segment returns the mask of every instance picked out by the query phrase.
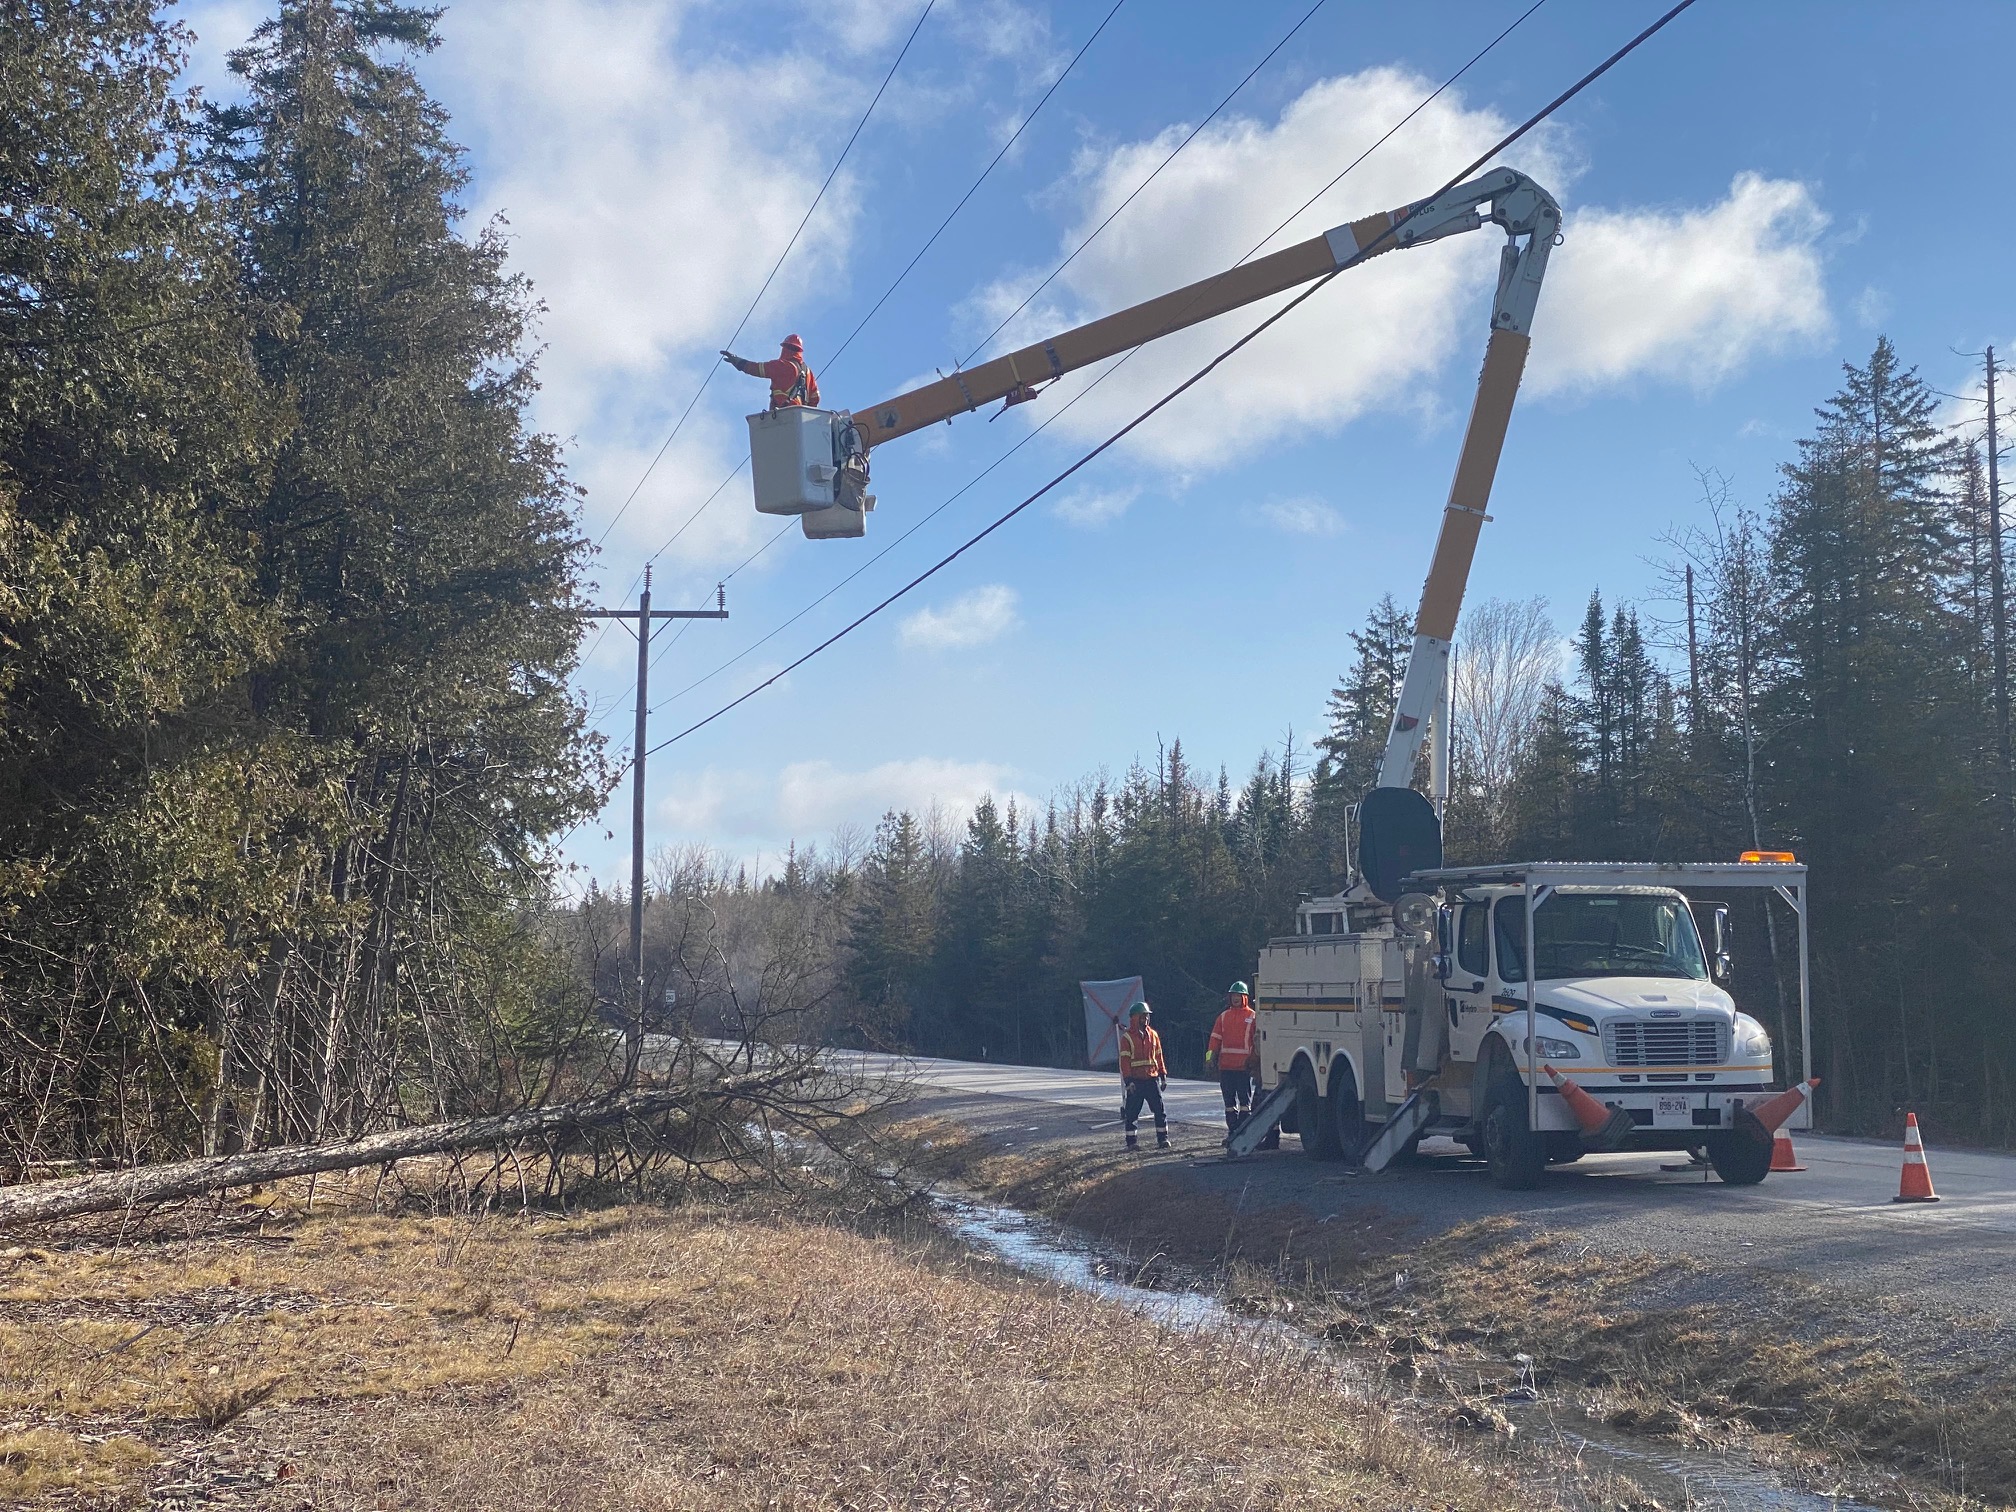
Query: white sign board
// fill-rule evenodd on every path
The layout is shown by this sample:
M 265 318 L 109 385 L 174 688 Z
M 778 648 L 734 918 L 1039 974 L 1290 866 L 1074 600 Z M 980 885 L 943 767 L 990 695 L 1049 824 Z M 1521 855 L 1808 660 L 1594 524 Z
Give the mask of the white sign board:
M 1092 1069 L 1118 1068 L 1118 1036 L 1125 1027 L 1127 1010 L 1135 1002 L 1143 999 L 1143 977 L 1136 976 L 1108 981 L 1080 981 L 1084 1005 L 1088 1048 L 1088 1064 Z

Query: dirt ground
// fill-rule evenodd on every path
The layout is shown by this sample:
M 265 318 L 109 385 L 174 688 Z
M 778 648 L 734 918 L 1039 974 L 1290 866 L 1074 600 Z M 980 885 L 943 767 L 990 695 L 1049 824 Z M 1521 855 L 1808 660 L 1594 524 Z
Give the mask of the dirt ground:
M 1083 1117 L 1050 1118 L 1026 1102 L 1001 1111 L 961 1099 L 925 1099 L 914 1132 L 930 1143 L 938 1175 L 1013 1206 L 1047 1215 L 1135 1262 L 1211 1286 L 1256 1311 L 1291 1309 L 1298 1325 L 1350 1347 L 1395 1355 L 1395 1371 L 1432 1395 L 1447 1377 L 1505 1376 L 1515 1355 L 1528 1355 L 1537 1378 L 1615 1427 L 1684 1444 L 1742 1443 L 1754 1455 L 1862 1486 L 1872 1496 L 1974 1507 L 2016 1504 L 2016 1342 L 2003 1318 L 1926 1305 L 1905 1294 L 1824 1284 L 1744 1258 L 1736 1264 L 1591 1241 L 1540 1212 L 1432 1224 L 1381 1202 L 1381 1185 L 1284 1151 L 1269 1169 L 1222 1162 L 1213 1130 L 1181 1134 L 1172 1153 L 1128 1156 Z

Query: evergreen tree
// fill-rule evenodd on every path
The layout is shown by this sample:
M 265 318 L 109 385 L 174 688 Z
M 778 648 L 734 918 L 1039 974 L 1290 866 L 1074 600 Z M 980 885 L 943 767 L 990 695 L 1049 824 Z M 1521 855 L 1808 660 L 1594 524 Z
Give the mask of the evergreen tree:
M 1389 593 L 1382 596 L 1369 612 L 1363 630 L 1348 633 L 1357 658 L 1344 682 L 1331 690 L 1327 709 L 1328 731 L 1317 744 L 1332 763 L 1331 777 L 1352 802 L 1375 782 L 1413 643 L 1413 623 Z
M 880 821 L 857 888 L 846 936 L 845 980 L 862 1010 L 855 1027 L 868 1045 L 881 1047 L 908 1041 L 931 969 L 936 932 L 935 905 L 929 863 L 920 826 L 910 812 L 891 812 Z
M 467 1001 L 474 980 L 512 991 L 496 960 L 524 943 L 513 915 L 544 886 L 541 840 L 589 809 L 597 795 L 580 710 L 566 688 L 578 630 L 575 573 L 582 550 L 554 444 L 524 426 L 534 373 L 520 354 L 532 306 L 495 225 L 466 241 L 456 231 L 466 170 L 406 58 L 434 44 L 434 11 L 376 1 L 287 0 L 231 63 L 247 82 L 249 104 L 213 117 L 214 160 L 232 181 L 245 290 L 265 318 L 252 348 L 265 382 L 289 399 L 291 425 L 248 517 L 262 592 L 285 616 L 281 651 L 254 674 L 253 711 L 267 726 L 307 743 L 306 780 L 338 794 L 324 856 L 301 881 L 323 910 L 312 925 L 271 936 L 264 968 L 302 997 L 305 1010 L 284 1023 L 259 1072 L 301 1092 L 277 1111 L 299 1135 L 352 1127 L 399 1096 L 398 1019 Z M 451 1102 L 480 1089 L 437 1088 Z

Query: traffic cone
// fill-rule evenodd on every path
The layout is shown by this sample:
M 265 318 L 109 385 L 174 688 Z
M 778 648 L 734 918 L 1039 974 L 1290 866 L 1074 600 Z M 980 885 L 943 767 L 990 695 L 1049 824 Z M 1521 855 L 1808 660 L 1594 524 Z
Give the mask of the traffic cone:
M 1549 1063 L 1542 1067 L 1553 1082 L 1578 1125 L 1585 1146 L 1594 1151 L 1608 1151 L 1620 1148 L 1635 1127 L 1627 1110 L 1601 1104 L 1577 1084 L 1560 1073 Z
M 1769 1172 L 1800 1172 L 1808 1169 L 1798 1161 L 1791 1138 L 1781 1128 L 1774 1133 L 1772 1157 Z
M 1908 1113 L 1904 1134 L 1904 1150 L 1899 1193 L 1892 1201 L 1900 1203 L 1936 1202 L 1940 1200 L 1933 1188 L 1925 1158 L 1921 1135 L 1915 1113 Z
M 1774 1134 L 1810 1096 L 1812 1090 L 1819 1085 L 1821 1079 L 1817 1078 L 1798 1084 L 1760 1103 L 1746 1109 L 1767 1132 Z

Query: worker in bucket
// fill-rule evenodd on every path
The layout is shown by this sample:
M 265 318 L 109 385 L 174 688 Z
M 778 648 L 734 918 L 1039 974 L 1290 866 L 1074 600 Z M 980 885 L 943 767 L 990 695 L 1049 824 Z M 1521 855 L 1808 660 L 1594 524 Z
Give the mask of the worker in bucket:
M 1144 1102 L 1154 1117 L 1158 1148 L 1168 1148 L 1167 1120 L 1162 1094 L 1167 1082 L 1166 1064 L 1160 1037 L 1150 1024 L 1151 1011 L 1146 1001 L 1136 1001 L 1128 1010 L 1128 1028 L 1119 1035 L 1119 1068 L 1123 1081 L 1122 1123 L 1125 1133 L 1125 1147 L 1129 1150 L 1138 1149 L 1137 1124 Z
M 1251 1115 L 1254 1103 L 1256 1059 L 1256 1016 L 1245 981 L 1235 981 L 1227 991 L 1226 1006 L 1216 1021 L 1208 1039 L 1205 1063 L 1218 1072 L 1228 1132 L 1235 1132 Z
M 799 335 L 792 334 L 783 339 L 779 358 L 766 362 L 758 362 L 740 357 L 723 348 L 720 353 L 722 359 L 744 374 L 768 378 L 771 385 L 771 410 L 799 406 L 819 407 L 820 395 L 815 376 L 804 361 L 804 348 Z

